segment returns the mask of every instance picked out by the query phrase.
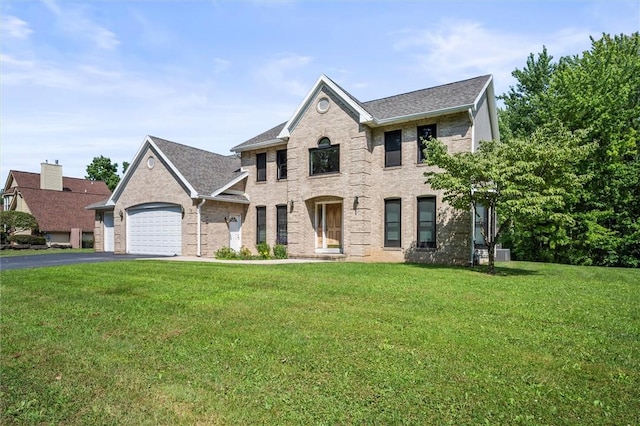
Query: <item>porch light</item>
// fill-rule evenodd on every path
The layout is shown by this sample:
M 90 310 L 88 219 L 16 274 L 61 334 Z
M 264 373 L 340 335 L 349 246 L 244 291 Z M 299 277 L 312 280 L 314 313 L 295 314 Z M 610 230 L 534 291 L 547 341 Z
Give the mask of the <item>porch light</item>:
M 121 222 L 123 219 L 124 215 L 122 210 L 119 210 L 119 215 Z
M 294 200 L 292 199 L 289 201 L 289 205 L 290 211 L 293 211 L 294 207 Z

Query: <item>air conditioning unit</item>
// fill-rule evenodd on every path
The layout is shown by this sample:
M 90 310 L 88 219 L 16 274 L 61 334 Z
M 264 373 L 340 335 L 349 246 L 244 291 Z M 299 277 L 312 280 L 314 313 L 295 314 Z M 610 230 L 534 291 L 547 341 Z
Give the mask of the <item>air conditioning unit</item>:
M 496 249 L 496 251 L 495 260 L 501 262 L 507 262 L 511 260 L 510 255 L 510 249 Z

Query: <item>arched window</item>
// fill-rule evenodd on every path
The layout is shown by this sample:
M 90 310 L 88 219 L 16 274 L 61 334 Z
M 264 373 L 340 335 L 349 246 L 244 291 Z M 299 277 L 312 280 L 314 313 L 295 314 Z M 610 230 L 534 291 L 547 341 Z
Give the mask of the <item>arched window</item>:
M 332 145 L 330 139 L 325 136 L 318 141 L 317 148 L 313 148 L 309 150 L 310 175 L 315 175 L 333 173 L 338 173 L 340 170 L 340 156 L 339 145 Z

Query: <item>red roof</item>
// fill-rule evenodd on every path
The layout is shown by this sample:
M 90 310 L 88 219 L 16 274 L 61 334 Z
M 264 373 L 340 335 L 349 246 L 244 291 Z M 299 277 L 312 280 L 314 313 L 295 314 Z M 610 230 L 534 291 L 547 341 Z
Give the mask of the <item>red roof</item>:
M 27 172 L 10 171 L 15 183 L 14 188 L 5 188 L 6 193 L 15 190 L 20 192 L 32 215 L 36 218 L 40 230 L 44 232 L 68 232 L 73 228 L 80 228 L 84 232 L 93 232 L 94 226 L 94 212 L 84 209 L 88 205 L 104 200 L 110 196 L 111 192 L 103 181 L 94 181 L 77 178 L 63 177 L 63 191 L 49 190 L 40 189 L 40 174 Z M 8 179 L 7 184 L 11 181 Z

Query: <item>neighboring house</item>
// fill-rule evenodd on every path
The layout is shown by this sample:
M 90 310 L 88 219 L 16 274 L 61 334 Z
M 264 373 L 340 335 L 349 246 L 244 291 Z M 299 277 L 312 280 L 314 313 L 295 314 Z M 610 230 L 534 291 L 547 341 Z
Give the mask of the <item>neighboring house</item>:
M 74 248 L 82 246 L 82 241 L 92 239 L 95 225 L 94 214 L 84 209 L 87 205 L 103 199 L 112 193 L 104 182 L 75 178 L 63 177 L 61 165 L 55 164 L 41 163 L 41 174 L 10 170 L 3 190 L 4 204 L 3 208 L 7 211 L 14 210 L 32 214 L 38 223 L 40 231 L 46 236 L 48 244 L 69 245 Z
M 285 244 L 291 257 L 330 257 L 369 261 L 409 261 L 463 264 L 469 262 L 474 232 L 480 225 L 472 219 L 471 212 L 463 213 L 454 210 L 442 201 L 442 192 L 435 191 L 425 184 L 424 172 L 431 169 L 423 163 L 424 156 L 420 137 L 436 137 L 449 146 L 450 152 L 474 151 L 481 140 L 499 139 L 493 80 L 489 75 L 367 102 L 359 101 L 323 74 L 316 82 L 289 120 L 231 149 L 240 158 L 223 156 L 150 136 L 146 138 L 117 188 L 108 200 L 89 207 L 96 210 L 96 249 L 116 252 L 213 256 L 223 245 L 238 250 L 244 246 L 254 251 L 257 243 Z

